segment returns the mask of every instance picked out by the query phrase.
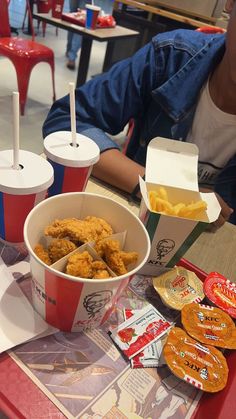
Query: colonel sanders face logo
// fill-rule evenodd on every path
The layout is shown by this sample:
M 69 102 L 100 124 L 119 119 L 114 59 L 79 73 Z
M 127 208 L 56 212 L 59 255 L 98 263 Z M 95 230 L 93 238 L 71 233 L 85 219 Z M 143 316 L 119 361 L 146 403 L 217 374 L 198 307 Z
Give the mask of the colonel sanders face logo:
M 159 241 L 156 246 L 156 258 L 152 260 L 149 260 L 148 264 L 159 265 L 165 265 L 166 262 L 164 261 L 163 260 L 167 254 L 171 252 L 174 248 L 175 246 L 175 242 L 171 239 L 163 239 Z
M 204 380 L 207 380 L 208 378 L 208 372 L 207 368 L 202 368 L 204 369 L 201 369 L 200 373 L 200 377 Z
M 87 311 L 90 318 L 94 318 L 96 315 L 98 313 L 109 303 L 112 297 L 112 291 L 104 290 L 105 291 L 100 291 L 87 295 L 84 299 L 83 305 L 86 310 Z
M 204 314 L 201 312 L 199 312 L 198 311 L 197 316 L 201 323 L 202 322 L 204 321 Z
M 172 251 L 175 246 L 175 242 L 171 239 L 163 239 L 158 242 L 156 247 L 157 253 L 157 260 L 159 260 L 163 259 L 166 255 Z

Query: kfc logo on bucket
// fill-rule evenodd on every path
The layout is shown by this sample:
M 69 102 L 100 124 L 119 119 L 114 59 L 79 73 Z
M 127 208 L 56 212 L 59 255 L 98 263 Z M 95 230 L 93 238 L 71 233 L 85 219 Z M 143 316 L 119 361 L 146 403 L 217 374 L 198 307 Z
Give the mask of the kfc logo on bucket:
M 95 292 L 93 284 L 76 281 L 69 281 L 62 277 L 54 273 L 45 270 L 41 278 L 45 278 L 41 283 L 33 278 L 32 280 L 34 305 L 36 309 L 48 323 L 61 330 L 68 331 L 78 332 L 92 329 L 106 321 L 110 314 L 118 297 L 129 281 L 125 280 L 120 284 L 114 283 L 110 290 L 105 289 L 103 284 L 97 284 Z

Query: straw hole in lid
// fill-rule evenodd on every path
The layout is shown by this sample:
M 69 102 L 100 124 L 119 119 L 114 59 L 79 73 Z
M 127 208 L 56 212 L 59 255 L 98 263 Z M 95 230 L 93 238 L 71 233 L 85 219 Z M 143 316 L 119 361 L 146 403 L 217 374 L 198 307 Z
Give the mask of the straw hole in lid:
M 24 168 L 25 167 L 21 164 L 20 163 L 17 169 L 18 170 L 23 170 Z M 13 165 L 12 167 L 14 169 L 15 169 Z
M 76 142 L 75 147 L 78 148 L 79 146 L 78 142 L 77 144 Z M 74 145 L 71 141 L 70 146 L 74 147 Z

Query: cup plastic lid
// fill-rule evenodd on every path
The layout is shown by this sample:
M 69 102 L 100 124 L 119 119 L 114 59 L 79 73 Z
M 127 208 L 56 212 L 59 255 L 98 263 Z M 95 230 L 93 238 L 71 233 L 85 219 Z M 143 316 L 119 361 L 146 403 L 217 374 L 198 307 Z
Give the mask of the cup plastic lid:
M 53 183 L 54 177 L 53 169 L 50 163 L 44 158 L 38 155 L 28 151 L 22 150 L 19 151 L 19 163 L 22 168 L 18 170 L 13 168 L 13 150 L 5 150 L 0 152 L 0 191 L 6 193 L 16 195 L 27 195 L 44 191 Z
M 72 139 L 70 131 L 58 131 L 47 136 L 44 140 L 44 151 L 47 157 L 53 161 L 62 165 L 70 167 L 86 167 L 90 166 L 94 164 L 98 161 L 100 156 L 100 152 L 99 148 L 95 142 L 91 139 L 81 134 L 76 134 L 76 139 L 77 147 L 72 146 Z

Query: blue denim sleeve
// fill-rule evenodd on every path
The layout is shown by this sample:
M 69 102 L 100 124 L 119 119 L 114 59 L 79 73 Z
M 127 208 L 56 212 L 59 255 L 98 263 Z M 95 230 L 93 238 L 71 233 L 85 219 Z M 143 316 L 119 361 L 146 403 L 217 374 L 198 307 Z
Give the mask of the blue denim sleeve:
M 133 56 L 114 65 L 108 72 L 94 78 L 76 90 L 76 119 L 77 131 L 93 139 L 98 145 L 101 152 L 113 148 L 120 148 L 109 136 L 109 134 L 114 135 L 120 133 L 131 118 L 142 117 L 145 107 L 151 99 L 151 92 L 156 83 L 156 68 L 154 45 L 150 42 L 141 49 Z M 71 129 L 70 124 L 69 96 L 67 95 L 54 103 L 51 108 L 43 126 L 43 135 L 44 137 L 53 132 Z

